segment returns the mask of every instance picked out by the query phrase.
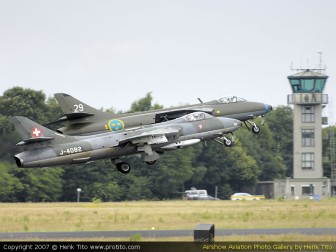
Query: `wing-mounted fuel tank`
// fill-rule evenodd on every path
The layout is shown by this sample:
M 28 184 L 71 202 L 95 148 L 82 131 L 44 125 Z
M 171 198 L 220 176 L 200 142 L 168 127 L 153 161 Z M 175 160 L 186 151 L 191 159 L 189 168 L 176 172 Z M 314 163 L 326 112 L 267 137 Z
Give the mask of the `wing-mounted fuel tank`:
M 177 149 L 182 148 L 193 145 L 200 142 L 200 139 L 189 139 L 191 140 L 187 140 L 174 143 L 164 146 L 161 148 L 169 150 L 170 149 Z

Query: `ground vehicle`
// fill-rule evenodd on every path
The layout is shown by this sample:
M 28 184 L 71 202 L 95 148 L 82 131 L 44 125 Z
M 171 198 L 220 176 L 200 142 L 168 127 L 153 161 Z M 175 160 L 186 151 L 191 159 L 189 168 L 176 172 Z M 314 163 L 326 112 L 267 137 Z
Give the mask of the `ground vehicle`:
M 198 190 L 195 188 L 191 188 L 191 190 L 186 190 L 185 193 L 186 199 L 190 200 L 207 199 L 208 199 L 209 195 L 208 197 L 207 190 Z
M 220 200 L 217 198 L 213 197 L 209 195 L 205 197 L 203 197 L 197 198 L 200 200 Z
M 265 196 L 263 195 L 252 195 L 248 193 L 236 193 L 230 196 L 231 200 L 260 200 L 265 199 Z
M 219 200 L 218 198 L 214 197 L 211 196 L 207 194 L 207 190 L 197 190 L 196 188 L 192 187 L 191 190 L 186 190 L 184 193 L 184 199 L 191 200 Z

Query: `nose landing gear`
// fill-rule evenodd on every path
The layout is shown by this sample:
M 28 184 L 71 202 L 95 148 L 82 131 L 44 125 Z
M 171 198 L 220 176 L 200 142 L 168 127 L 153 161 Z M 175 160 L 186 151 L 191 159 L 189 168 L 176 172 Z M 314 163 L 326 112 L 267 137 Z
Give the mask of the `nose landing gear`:
M 251 131 L 255 134 L 258 134 L 260 131 L 260 127 L 257 126 L 255 122 L 248 120 L 246 121 L 244 121 L 245 126 L 250 130 L 253 130 Z M 251 128 L 249 127 L 248 124 L 249 124 L 253 127 Z

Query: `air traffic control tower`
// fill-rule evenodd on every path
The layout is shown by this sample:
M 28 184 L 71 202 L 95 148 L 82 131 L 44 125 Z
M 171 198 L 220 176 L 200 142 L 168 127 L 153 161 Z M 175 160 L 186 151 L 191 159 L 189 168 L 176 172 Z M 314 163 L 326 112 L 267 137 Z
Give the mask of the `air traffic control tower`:
M 322 116 L 322 110 L 328 102 L 328 95 L 323 93 L 328 76 L 312 70 L 308 69 L 301 72 L 288 76 L 288 79 L 293 93 L 288 95 L 287 99 L 288 105 L 294 105 L 293 116 L 293 177 L 286 181 L 286 195 L 291 198 L 320 197 L 330 196 L 330 179 L 323 177 L 322 154 L 322 124 L 327 124 L 327 118 Z

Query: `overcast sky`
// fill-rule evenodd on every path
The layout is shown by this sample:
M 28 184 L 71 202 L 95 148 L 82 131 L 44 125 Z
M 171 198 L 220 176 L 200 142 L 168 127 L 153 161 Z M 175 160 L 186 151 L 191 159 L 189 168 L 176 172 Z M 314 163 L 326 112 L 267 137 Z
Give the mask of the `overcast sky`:
M 286 76 L 296 73 L 290 70 L 292 61 L 295 68 L 317 68 L 321 60 L 318 52 L 322 52 L 323 63 L 327 68 L 326 73 L 329 77 L 325 91 L 332 98 L 336 92 L 336 31 L 336 1 L 332 0 L 244 0 L 140 0 L 32 0 L 28 1 L 8 0 L 0 0 L 0 96 L 6 90 L 15 86 L 43 90 L 48 97 L 57 92 L 62 92 L 70 94 L 92 106 L 125 110 L 129 109 L 132 102 L 145 96 L 147 92 L 152 92 L 154 101 L 166 107 L 189 103 L 197 103 L 197 96 L 206 101 L 229 95 L 236 95 L 251 101 L 259 101 L 275 106 L 287 104 L 287 94 L 292 93 Z

